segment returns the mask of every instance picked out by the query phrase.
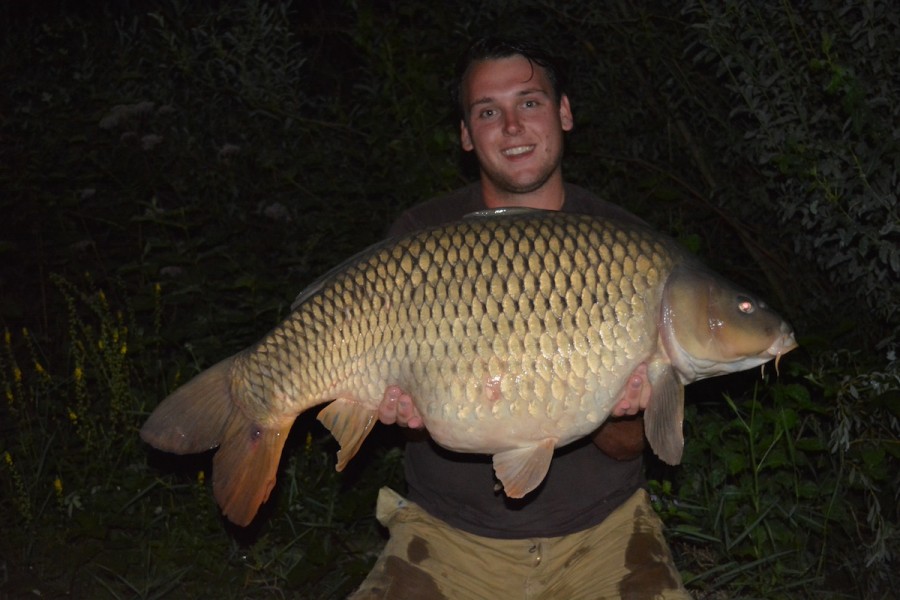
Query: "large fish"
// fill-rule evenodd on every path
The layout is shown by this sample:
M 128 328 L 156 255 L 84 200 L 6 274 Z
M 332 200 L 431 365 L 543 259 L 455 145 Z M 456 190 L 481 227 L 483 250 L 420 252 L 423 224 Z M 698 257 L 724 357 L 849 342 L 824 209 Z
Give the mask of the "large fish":
M 653 392 L 644 419 L 649 445 L 665 462 L 679 463 L 682 451 L 683 385 L 704 378 L 758 366 L 796 347 L 791 327 L 761 301 L 704 268 L 668 237 L 635 224 L 558 212 L 522 211 L 510 213 L 483 214 L 373 246 L 330 272 L 300 294 L 288 318 L 249 348 L 207 369 L 171 394 L 153 412 L 141 430 L 141 438 L 158 449 L 180 454 L 218 449 L 213 458 L 213 490 L 224 515 L 241 526 L 249 523 L 272 489 L 282 448 L 295 417 L 312 406 L 330 402 L 317 416 L 340 442 L 337 467 L 340 471 L 354 455 L 377 420 L 377 409 L 387 386 L 395 384 L 411 394 L 433 440 L 453 451 L 492 454 L 496 474 L 508 496 L 521 497 L 541 484 L 555 449 L 591 433 L 607 418 L 632 371 L 645 362 Z

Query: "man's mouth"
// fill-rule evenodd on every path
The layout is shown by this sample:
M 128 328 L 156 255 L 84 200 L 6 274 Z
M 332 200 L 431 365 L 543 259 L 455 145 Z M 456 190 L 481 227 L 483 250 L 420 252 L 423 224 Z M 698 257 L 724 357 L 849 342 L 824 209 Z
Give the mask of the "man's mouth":
M 502 155 L 509 157 L 519 156 L 530 152 L 535 149 L 535 145 L 525 145 L 523 146 L 519 146 L 502 150 Z

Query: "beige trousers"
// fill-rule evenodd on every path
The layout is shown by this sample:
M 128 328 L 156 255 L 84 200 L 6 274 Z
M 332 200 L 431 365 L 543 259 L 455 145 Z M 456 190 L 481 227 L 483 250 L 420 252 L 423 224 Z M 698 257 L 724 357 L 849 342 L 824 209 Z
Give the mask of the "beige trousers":
M 599 525 L 577 533 L 561 537 L 509 540 L 487 538 L 460 531 L 433 517 L 389 488 L 381 488 L 377 504 L 377 518 L 390 532 L 390 539 L 366 580 L 349 598 L 353 600 L 429 600 L 433 599 L 466 600 L 470 599 L 509 600 L 690 599 L 677 571 L 662 533 L 663 524 L 651 507 L 646 491 L 640 490 Z

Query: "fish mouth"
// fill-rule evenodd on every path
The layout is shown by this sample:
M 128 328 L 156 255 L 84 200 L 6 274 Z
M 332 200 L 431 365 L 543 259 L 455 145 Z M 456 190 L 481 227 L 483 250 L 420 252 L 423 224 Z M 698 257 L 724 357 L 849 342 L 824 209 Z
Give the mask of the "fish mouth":
M 777 376 L 779 373 L 779 364 L 783 355 L 798 347 L 795 337 L 794 332 L 784 324 L 782 324 L 782 336 L 776 339 L 774 343 L 768 348 L 767 353 L 775 359 L 774 365 Z
M 503 149 L 501 152 L 502 155 L 506 157 L 515 157 L 530 153 L 535 149 L 536 145 L 532 144 L 530 145 L 521 145 L 509 148 Z

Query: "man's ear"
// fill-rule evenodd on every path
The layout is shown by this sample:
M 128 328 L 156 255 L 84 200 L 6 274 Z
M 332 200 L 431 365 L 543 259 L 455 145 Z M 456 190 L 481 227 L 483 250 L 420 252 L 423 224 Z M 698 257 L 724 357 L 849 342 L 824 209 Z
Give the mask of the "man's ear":
M 572 114 L 569 100 L 566 94 L 561 94 L 560 101 L 559 113 L 561 125 L 563 131 L 571 131 L 574 126 L 574 120 Z
M 460 138 L 461 146 L 464 150 L 468 152 L 473 150 L 474 148 L 465 120 L 461 119 L 460 122 Z

